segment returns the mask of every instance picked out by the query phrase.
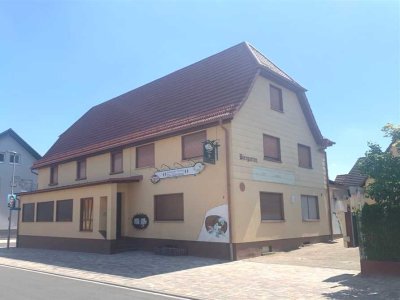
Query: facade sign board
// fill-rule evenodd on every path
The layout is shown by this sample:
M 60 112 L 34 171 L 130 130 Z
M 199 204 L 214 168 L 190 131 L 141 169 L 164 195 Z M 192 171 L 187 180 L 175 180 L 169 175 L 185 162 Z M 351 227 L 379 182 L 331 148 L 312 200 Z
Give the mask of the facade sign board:
M 163 170 L 155 172 L 151 179 L 150 179 L 153 184 L 158 183 L 161 179 L 178 177 L 192 175 L 196 175 L 203 171 L 203 170 L 205 166 L 202 162 L 197 162 L 192 166 L 173 169 Z
M 217 159 L 218 159 L 218 150 L 219 144 L 214 140 L 206 140 L 203 144 L 203 162 L 211 164 L 215 164 Z

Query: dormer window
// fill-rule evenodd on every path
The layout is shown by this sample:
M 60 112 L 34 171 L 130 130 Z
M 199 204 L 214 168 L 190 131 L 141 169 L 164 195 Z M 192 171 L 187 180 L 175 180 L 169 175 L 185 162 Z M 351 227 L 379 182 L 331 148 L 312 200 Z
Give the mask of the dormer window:
M 283 108 L 282 91 L 281 89 L 276 87 L 272 85 L 270 85 L 270 101 L 271 109 L 281 112 L 283 112 Z

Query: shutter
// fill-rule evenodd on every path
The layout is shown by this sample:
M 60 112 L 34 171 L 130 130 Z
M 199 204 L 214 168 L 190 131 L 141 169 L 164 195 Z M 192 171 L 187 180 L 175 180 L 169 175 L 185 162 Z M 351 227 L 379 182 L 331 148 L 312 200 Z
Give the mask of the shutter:
M 37 214 L 36 221 L 39 222 L 53 222 L 54 210 L 54 201 L 48 201 L 46 202 L 38 202 L 37 205 Z
M 261 220 L 283 220 L 284 218 L 283 207 L 283 194 L 277 193 L 271 193 L 261 192 L 260 195 Z
M 283 111 L 282 94 L 282 90 L 276 87 L 272 86 L 270 86 L 270 93 L 271 109 L 277 110 L 279 111 Z
M 311 151 L 310 147 L 298 144 L 298 152 L 299 166 L 305 168 L 310 168 L 312 167 L 311 158 Z
M 203 156 L 203 142 L 207 139 L 206 135 L 206 131 L 202 131 L 193 134 L 182 136 L 182 155 L 183 159 L 185 159 L 198 158 Z
M 183 194 L 169 194 L 167 195 L 157 195 L 154 197 L 155 213 L 155 221 L 184 221 L 183 198 Z
M 137 147 L 136 150 L 136 167 L 139 168 L 150 167 L 154 167 L 155 165 L 154 144 L 150 144 L 145 146 Z
M 34 221 L 35 203 L 29 203 L 27 204 L 23 204 L 22 213 L 22 222 L 34 222 Z
M 264 158 L 276 160 L 280 161 L 281 160 L 280 149 L 280 142 L 279 138 L 273 137 L 268 135 L 264 135 L 263 138 Z

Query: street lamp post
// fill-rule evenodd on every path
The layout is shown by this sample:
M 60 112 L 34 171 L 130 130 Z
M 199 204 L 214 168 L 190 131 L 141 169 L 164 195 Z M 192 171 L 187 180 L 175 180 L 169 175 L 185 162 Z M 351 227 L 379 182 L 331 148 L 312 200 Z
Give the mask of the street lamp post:
M 11 195 L 14 195 L 15 174 L 15 163 L 17 151 L 9 151 L 12 155 L 13 153 L 13 165 L 12 180 L 11 191 Z M 9 209 L 9 213 L 8 222 L 9 220 L 8 226 L 8 230 L 7 245 L 7 249 L 9 249 L 10 244 L 11 226 L 12 208 L 11 206 Z M 13 200 L 16 201 L 16 199 Z

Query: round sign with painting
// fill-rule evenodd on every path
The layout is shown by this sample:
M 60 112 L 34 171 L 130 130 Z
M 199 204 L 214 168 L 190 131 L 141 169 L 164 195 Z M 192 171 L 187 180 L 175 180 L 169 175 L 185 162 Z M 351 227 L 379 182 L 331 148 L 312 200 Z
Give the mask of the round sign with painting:
M 141 213 L 133 216 L 132 220 L 132 224 L 134 228 L 139 229 L 144 229 L 148 227 L 149 223 L 149 219 L 147 215 L 142 213 Z
M 225 237 L 225 233 L 227 232 L 227 224 L 226 220 L 222 217 L 218 215 L 210 215 L 206 217 L 205 222 L 205 227 L 208 233 L 218 238 L 223 237 Z

